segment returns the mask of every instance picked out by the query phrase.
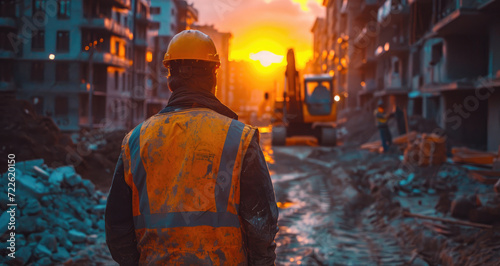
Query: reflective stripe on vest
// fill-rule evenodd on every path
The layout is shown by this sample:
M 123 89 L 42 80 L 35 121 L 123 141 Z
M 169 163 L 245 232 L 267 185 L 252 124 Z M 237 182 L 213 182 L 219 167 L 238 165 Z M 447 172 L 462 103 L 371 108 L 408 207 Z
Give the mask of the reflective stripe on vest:
M 141 146 L 140 139 L 142 123 L 133 130 L 130 136 L 128 143 L 130 151 L 130 165 L 134 183 L 138 191 L 140 202 L 140 215 L 134 216 L 135 229 L 152 229 L 200 226 L 223 227 L 240 227 L 239 219 L 237 214 L 227 212 L 228 201 L 230 194 L 234 162 L 238 152 L 245 124 L 237 121 L 233 120 L 229 126 L 222 153 L 216 182 L 215 197 L 217 212 L 198 211 L 188 212 L 175 212 L 151 214 L 146 182 L 147 178 L 143 163 L 141 158 L 140 151 Z

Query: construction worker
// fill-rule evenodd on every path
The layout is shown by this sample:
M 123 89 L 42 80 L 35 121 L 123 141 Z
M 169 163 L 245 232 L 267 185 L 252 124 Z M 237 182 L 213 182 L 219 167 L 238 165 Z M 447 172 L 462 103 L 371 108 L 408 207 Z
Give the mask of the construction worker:
M 125 136 L 108 198 L 105 216 L 106 240 L 113 259 L 121 265 L 273 265 L 275 260 L 275 235 L 278 230 L 277 223 L 278 213 L 273 187 L 264 156 L 259 145 L 259 133 L 257 129 L 237 121 L 237 115 L 215 97 L 216 83 L 216 72 L 220 62 L 214 43 L 208 36 L 198 30 L 188 30 L 175 35 L 169 44 L 163 63 L 169 71 L 168 82 L 172 95 L 167 106 L 157 114 L 142 123 Z
M 387 152 L 389 148 L 392 143 L 392 138 L 388 125 L 388 120 L 391 116 L 391 114 L 386 114 L 385 111 L 384 106 L 384 102 L 381 100 L 379 100 L 377 109 L 374 111 L 374 115 L 376 120 L 376 126 L 378 127 L 384 152 Z

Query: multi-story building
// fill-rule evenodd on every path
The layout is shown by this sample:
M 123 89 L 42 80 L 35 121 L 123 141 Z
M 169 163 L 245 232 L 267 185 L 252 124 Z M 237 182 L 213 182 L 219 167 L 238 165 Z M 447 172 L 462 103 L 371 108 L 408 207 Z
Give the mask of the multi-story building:
M 325 28 L 326 38 L 326 47 L 318 49 L 318 43 L 322 43 L 325 37 L 317 33 L 319 18 L 313 26 L 315 56 L 313 61 L 322 74 L 334 70 L 335 85 L 337 92 L 346 97 L 345 104 L 339 107 L 362 107 L 373 108 L 377 100 L 382 98 L 391 110 L 394 105 L 407 109 L 408 115 L 419 115 L 434 121 L 442 128 L 453 143 L 463 144 L 482 149 L 497 150 L 500 144 L 500 98 L 498 90 L 500 83 L 500 19 L 494 15 L 500 13 L 500 0 L 472 0 L 468 1 L 446 0 L 442 1 L 426 0 L 355 0 L 333 1 L 325 0 L 323 4 L 326 8 Z M 333 50 L 333 60 L 322 61 L 330 55 L 329 49 Z
M 208 35 L 209 35 L 214 42 L 221 62 L 221 65 L 217 72 L 217 96 L 224 104 L 229 104 L 229 95 L 230 91 L 229 82 L 229 52 L 230 40 L 232 37 L 231 33 L 224 32 L 220 32 L 211 25 L 193 25 L 192 28 L 199 30 Z
M 480 149 L 497 150 L 500 145 L 500 34 L 500 19 L 497 15 L 500 11 L 500 1 L 492 0 L 451 1 L 446 0 L 441 2 L 433 1 L 409 1 L 410 8 L 413 15 L 410 30 L 410 74 L 411 80 L 410 105 L 409 112 L 421 115 L 426 118 L 435 120 L 446 132 L 451 139 Z M 428 11 L 429 6 L 433 12 Z
M 162 62 L 169 43 L 174 35 L 184 30 L 192 28 L 192 26 L 198 19 L 198 11 L 190 4 L 183 0 L 151 0 L 151 15 L 153 22 L 148 34 L 151 52 L 149 66 L 148 82 L 151 86 L 151 89 L 147 91 L 146 108 L 146 114 L 148 117 L 157 113 L 168 103 L 171 93 L 168 87 L 167 76 L 167 71 L 164 67 Z
M 144 118 L 144 101 L 146 46 L 147 48 L 146 32 L 149 22 L 149 1 L 145 0 L 57 0 L 33 0 L 9 1 L 0 2 L 0 31 L 2 43 L 0 54 L 2 82 L 0 86 L 2 93 L 9 93 L 20 99 L 29 100 L 40 114 L 52 117 L 58 126 L 65 131 L 74 131 L 86 127 L 112 126 L 130 127 L 136 124 Z M 93 119 L 88 119 L 91 112 Z
M 15 0 L 9 0 L 0 2 L 0 91 L 3 98 L 9 95 L 13 96 L 15 92 L 15 82 L 13 78 L 14 68 L 14 61 L 16 57 L 16 50 L 19 50 L 19 44 L 12 42 L 18 38 L 16 38 L 18 29 L 16 13 L 17 9 Z
M 327 37 L 325 23 L 325 18 L 317 18 L 311 29 L 313 36 L 313 56 L 312 60 L 308 64 L 308 68 L 305 72 L 312 74 L 319 74 L 326 70 L 327 65 L 326 65 L 329 52 L 327 48 Z

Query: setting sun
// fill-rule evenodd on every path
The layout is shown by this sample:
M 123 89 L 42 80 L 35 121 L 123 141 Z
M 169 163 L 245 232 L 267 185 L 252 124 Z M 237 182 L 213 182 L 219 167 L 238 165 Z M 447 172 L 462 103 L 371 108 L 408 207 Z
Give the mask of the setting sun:
M 257 53 L 251 53 L 249 58 L 255 61 L 259 61 L 262 66 L 267 67 L 271 65 L 276 63 L 277 64 L 283 62 L 283 60 L 284 56 L 274 54 L 274 53 L 267 51 L 261 51 Z

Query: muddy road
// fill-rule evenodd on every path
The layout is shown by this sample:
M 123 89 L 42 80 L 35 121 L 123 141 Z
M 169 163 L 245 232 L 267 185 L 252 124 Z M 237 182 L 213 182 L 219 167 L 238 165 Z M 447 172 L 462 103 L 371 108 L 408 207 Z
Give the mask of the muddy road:
M 350 176 L 342 166 L 344 161 L 362 161 L 365 153 L 358 151 L 345 152 L 338 148 L 329 148 L 315 147 L 314 141 L 306 138 L 292 140 L 291 145 L 286 147 L 271 147 L 265 132 L 262 139 L 262 144 L 272 176 L 277 201 L 280 208 L 279 231 L 276 239 L 277 245 L 277 264 L 284 265 L 371 265 L 404 264 L 411 260 L 411 251 L 401 249 L 391 233 L 382 231 L 380 227 L 373 224 L 379 221 L 370 218 L 370 212 L 371 198 L 361 190 L 370 188 L 354 184 Z M 337 149 L 341 159 L 333 160 L 316 159 L 315 154 L 334 151 Z

